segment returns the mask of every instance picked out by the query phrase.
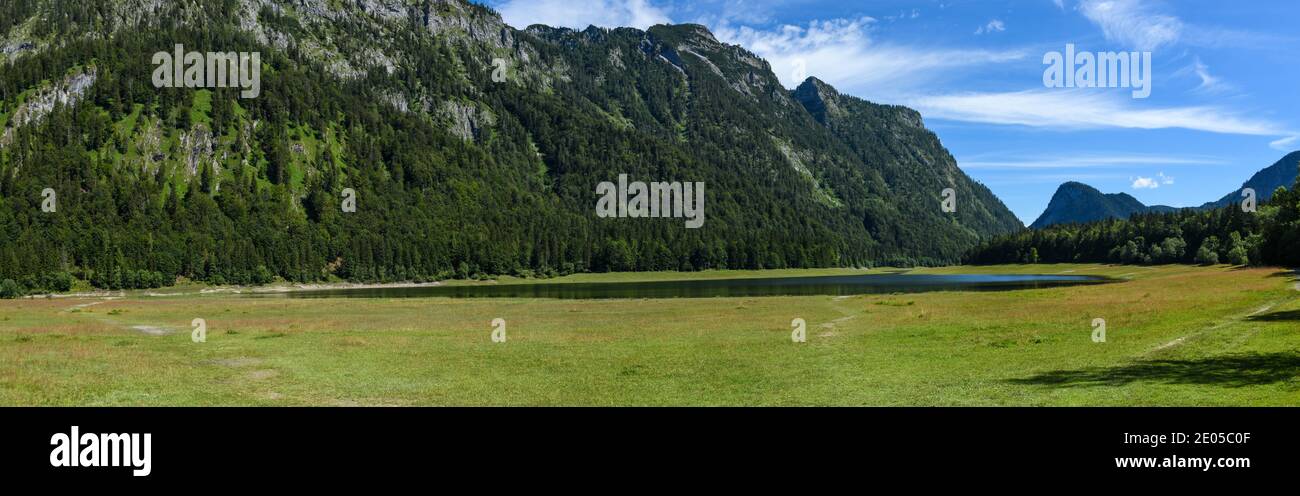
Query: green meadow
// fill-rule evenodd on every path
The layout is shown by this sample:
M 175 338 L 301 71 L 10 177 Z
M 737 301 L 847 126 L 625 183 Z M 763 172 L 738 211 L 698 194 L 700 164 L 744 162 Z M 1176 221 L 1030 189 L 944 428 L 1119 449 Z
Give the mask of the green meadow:
M 1114 405 L 1300 405 L 1300 293 L 1294 273 L 1284 269 L 1180 266 L 1033 265 L 918 269 L 914 273 L 1017 273 L 1103 275 L 1123 280 L 1112 284 L 996 292 L 942 292 L 890 295 L 610 300 L 480 299 L 299 299 L 199 293 L 192 286 L 165 296 L 129 292 L 121 298 L 59 297 L 0 301 L 0 405 L 657 405 Z M 864 270 L 816 270 L 574 275 L 548 283 L 847 274 Z M 807 342 L 791 342 L 791 319 L 807 321 Z M 506 343 L 494 343 L 490 337 L 494 318 L 506 319 Z M 191 341 L 191 320 L 206 320 L 206 343 Z M 1106 320 L 1106 342 L 1094 343 L 1092 321 Z

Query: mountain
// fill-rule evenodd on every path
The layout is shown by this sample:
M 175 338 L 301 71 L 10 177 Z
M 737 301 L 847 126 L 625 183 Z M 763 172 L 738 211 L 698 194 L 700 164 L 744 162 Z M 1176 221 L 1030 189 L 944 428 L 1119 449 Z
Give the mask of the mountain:
M 528 275 L 611 270 L 682 270 L 950 263 L 980 240 L 1023 227 L 995 196 L 965 175 L 915 111 L 851 98 L 814 79 L 791 91 L 783 88 L 767 62 L 741 47 L 721 43 L 703 26 L 686 24 L 638 29 L 510 27 L 491 9 L 461 0 L 194 0 L 183 2 L 113 0 L 86 6 L 65 0 L 19 0 L 0 6 L 0 233 L 0 275 L 34 289 L 67 272 L 108 288 L 148 286 L 180 276 L 212 282 L 312 281 L 335 278 L 364 281 L 421 280 L 496 274 Z M 695 230 L 678 218 L 605 218 L 597 215 L 598 187 L 625 174 L 631 181 L 704 183 L 704 224 Z M 260 54 L 260 94 L 246 99 L 238 87 L 155 87 L 154 55 L 177 47 L 203 54 L 236 52 Z M 957 191 L 958 210 L 947 214 L 938 207 L 945 187 Z M 46 190 L 57 194 L 57 210 L 42 210 Z M 355 213 L 339 208 L 344 197 L 355 200 Z
M 1204 204 L 1201 208 L 1205 209 L 1222 207 L 1241 202 L 1243 198 L 1241 192 L 1246 188 L 1251 188 L 1255 190 L 1258 202 L 1268 201 L 1278 187 L 1289 188 L 1294 184 L 1300 171 L 1300 150 L 1288 154 L 1272 165 L 1256 173 L 1239 188 L 1217 201 Z
M 1055 224 L 1088 222 L 1110 218 L 1126 219 L 1136 213 L 1169 212 L 1177 209 L 1165 206 L 1147 206 L 1131 196 L 1123 193 L 1115 194 L 1103 194 L 1091 187 L 1077 182 L 1067 182 L 1059 187 L 1046 209 L 1030 227 L 1040 229 Z M 1269 200 L 1277 188 L 1288 188 L 1294 184 L 1300 171 L 1300 150 L 1287 155 L 1272 165 L 1256 173 L 1240 188 L 1217 201 L 1207 203 L 1196 209 L 1205 210 L 1222 208 L 1242 201 L 1241 191 L 1251 187 L 1257 192 L 1257 201 L 1262 202 Z
M 1061 185 L 1055 193 L 1044 212 L 1031 224 L 1030 228 L 1039 229 L 1055 224 L 1074 223 L 1083 223 L 1112 218 L 1126 219 L 1136 213 L 1167 212 L 1177 210 L 1171 207 L 1161 206 L 1148 207 L 1127 193 L 1104 194 L 1092 187 L 1078 182 L 1068 182 Z
M 844 95 L 817 78 L 809 78 L 793 91 L 793 97 L 821 124 L 827 128 L 865 164 L 877 191 L 892 202 L 894 210 L 873 204 L 864 219 L 877 237 L 897 234 L 888 240 L 894 244 L 908 247 L 910 251 L 925 253 L 929 237 L 914 229 L 951 232 L 956 228 L 965 239 L 975 239 L 986 233 L 996 233 L 1022 229 L 1023 225 L 987 187 L 972 180 L 959 169 L 955 160 L 942 145 L 936 135 L 924 128 L 920 113 L 902 106 L 876 104 L 848 95 Z M 941 192 L 951 187 L 960 201 L 956 213 L 949 215 L 936 215 L 935 191 Z M 912 227 L 908 231 L 899 230 L 898 226 Z

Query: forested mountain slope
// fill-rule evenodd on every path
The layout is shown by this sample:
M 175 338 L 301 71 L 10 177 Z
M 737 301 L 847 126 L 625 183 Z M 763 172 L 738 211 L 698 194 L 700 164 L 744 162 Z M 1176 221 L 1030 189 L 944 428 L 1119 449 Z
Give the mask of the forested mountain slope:
M 1260 202 L 1269 200 L 1278 188 L 1289 188 L 1296 182 L 1297 176 L 1300 171 L 1300 151 L 1294 151 L 1283 157 L 1273 164 L 1252 175 L 1241 187 L 1226 195 L 1218 201 L 1206 203 L 1200 208 L 1220 208 L 1239 203 L 1243 200 L 1242 191 L 1249 187 L 1254 190 Z
M 1078 182 L 1068 182 L 1061 185 L 1054 194 L 1047 207 L 1040 216 L 1030 227 L 1038 229 L 1057 224 L 1076 223 L 1084 223 L 1107 219 L 1127 219 L 1134 214 L 1143 213 L 1167 213 L 1177 209 L 1165 206 L 1146 206 L 1134 197 L 1125 193 L 1104 194 L 1092 187 Z
M 29 290 L 58 289 L 70 273 L 107 288 L 156 286 L 180 276 L 213 282 L 315 281 L 333 277 L 369 281 L 418 280 L 491 274 L 621 270 L 680 270 L 945 263 L 955 261 L 978 240 L 1022 227 L 999 200 L 964 175 L 914 111 L 846 98 L 814 79 L 792 92 L 782 88 L 767 62 L 741 48 L 720 43 L 700 25 L 656 26 L 648 31 L 506 26 L 492 10 L 460 0 L 258 0 L 114 1 L 15 0 L 0 8 L 0 277 L 21 281 Z M 598 218 L 596 185 L 622 175 L 641 181 L 704 182 L 706 223 L 689 230 L 680 219 Z M 152 55 L 179 44 L 187 51 L 261 53 L 260 96 L 241 99 L 239 88 L 154 88 Z M 943 187 L 958 191 L 958 212 L 945 214 L 939 207 Z M 340 211 L 344 190 L 355 191 L 356 212 Z M 57 193 L 56 211 L 42 211 L 47 187 Z

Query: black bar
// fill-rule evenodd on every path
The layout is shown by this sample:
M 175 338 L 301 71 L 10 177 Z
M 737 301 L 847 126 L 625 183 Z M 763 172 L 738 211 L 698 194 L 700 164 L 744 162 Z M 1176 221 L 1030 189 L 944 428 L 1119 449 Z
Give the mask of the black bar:
M 1 461 L 5 478 L 138 484 L 207 480 L 220 484 L 267 478 L 325 478 L 329 480 L 493 480 L 503 475 L 549 477 L 580 471 L 643 476 L 689 473 L 724 466 L 742 466 L 747 473 L 769 475 L 815 473 L 834 478 L 866 473 L 881 479 L 962 474 L 971 476 L 1028 473 L 1042 476 L 1164 479 L 1187 481 L 1279 477 L 1292 473 L 1298 459 L 1294 451 L 1300 438 L 1294 409 L 1244 408 L 662 408 L 513 408 L 499 409 L 417 408 L 0 408 L 5 441 Z M 52 435 L 69 432 L 74 424 L 82 434 L 151 433 L 151 474 L 137 478 L 130 467 L 53 467 L 50 462 Z M 1116 457 L 1171 457 L 1249 458 L 1249 468 L 1116 468 Z M 1125 434 L 1166 435 L 1166 444 L 1156 447 L 1125 441 Z M 1195 444 L 1191 436 L 1220 441 L 1232 438 L 1233 444 Z M 1186 444 L 1170 444 L 1171 432 L 1189 435 Z M 1207 433 L 1229 434 L 1228 438 L 1202 436 Z

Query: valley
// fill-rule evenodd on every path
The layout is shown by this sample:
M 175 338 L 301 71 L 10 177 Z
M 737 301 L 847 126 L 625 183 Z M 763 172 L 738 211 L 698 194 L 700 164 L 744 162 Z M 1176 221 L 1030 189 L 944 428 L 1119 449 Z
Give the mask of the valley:
M 1300 337 L 1296 333 L 1300 304 L 1294 273 L 1270 268 L 1053 264 L 917 269 L 916 274 L 1066 274 L 1105 276 L 1124 280 L 1113 284 L 990 292 L 944 291 L 918 294 L 609 300 L 565 300 L 522 298 L 436 298 L 298 299 L 252 297 L 225 293 L 154 296 L 128 291 L 123 298 L 43 298 L 0 301 L 0 362 L 0 405 L 898 405 L 1285 405 L 1300 402 Z M 700 273 L 582 274 L 556 280 L 583 283 L 778 276 L 862 274 L 853 268 L 808 271 L 712 271 Z M 790 322 L 797 317 L 807 321 L 806 343 L 792 343 Z M 206 319 L 207 342 L 193 343 L 189 326 L 194 318 Z M 1109 334 L 1105 343 L 1093 343 L 1091 320 L 1105 318 Z M 493 320 L 504 319 L 505 343 L 492 342 Z

